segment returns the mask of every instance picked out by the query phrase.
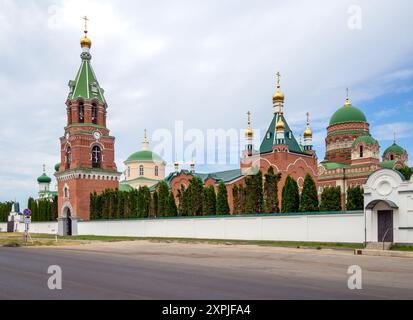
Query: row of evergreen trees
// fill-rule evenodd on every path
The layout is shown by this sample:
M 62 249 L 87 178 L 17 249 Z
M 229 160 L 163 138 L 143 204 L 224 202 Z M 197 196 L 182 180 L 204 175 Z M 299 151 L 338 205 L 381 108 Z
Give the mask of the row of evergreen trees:
M 5 203 L 0 202 L 0 222 L 4 222 L 3 223 L 8 221 L 8 217 L 10 213 L 12 208 L 13 202 L 3 202 Z
M 29 198 L 27 207 L 31 210 L 32 214 L 31 218 L 32 222 L 43 222 L 56 221 L 58 217 L 58 198 L 59 197 L 55 196 L 52 202 L 46 199 L 33 200 L 33 198 Z
M 137 190 L 122 192 L 118 190 L 107 190 L 99 195 L 95 193 L 91 194 L 91 220 L 104 219 L 146 218 L 184 216 L 199 216 L 226 215 L 230 214 L 227 189 L 223 181 L 218 186 L 217 194 L 213 185 L 206 187 L 200 178 L 194 177 L 187 187 L 182 186 L 177 195 L 177 200 L 164 180 L 160 183 L 156 191 L 152 193 L 148 187 L 142 187 Z M 319 200 L 315 182 L 310 175 L 306 175 L 301 195 L 297 183 L 291 176 L 287 176 L 282 192 L 281 207 L 279 198 L 278 185 L 281 179 L 281 174 L 275 174 L 271 166 L 263 179 L 262 171 L 255 175 L 246 177 L 244 185 L 235 185 L 232 190 L 232 195 L 234 210 L 234 214 L 242 214 L 314 212 L 342 211 L 341 187 L 328 187 L 324 189 Z M 363 210 L 363 189 L 358 187 L 348 189 L 347 200 L 347 210 Z
M 217 195 L 213 186 L 205 187 L 202 180 L 194 176 L 188 187 L 182 186 L 178 193 L 179 206 L 177 206 L 175 196 L 170 190 L 166 182 L 161 181 L 156 191 L 151 194 L 149 187 L 142 187 L 136 190 L 125 192 L 117 190 L 107 190 L 99 195 L 96 193 L 91 194 L 90 203 L 91 220 L 110 219 L 145 218 L 184 216 L 227 215 L 230 213 L 227 190 L 225 184 L 220 183 Z

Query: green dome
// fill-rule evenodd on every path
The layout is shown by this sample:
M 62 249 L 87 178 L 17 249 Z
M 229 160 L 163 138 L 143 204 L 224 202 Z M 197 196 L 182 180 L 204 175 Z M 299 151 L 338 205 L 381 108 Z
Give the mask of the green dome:
M 49 177 L 44 173 L 44 174 L 37 179 L 38 183 L 51 183 L 52 179 Z
M 335 112 L 330 121 L 330 126 L 333 125 L 341 123 L 362 122 L 367 122 L 367 120 L 365 114 L 359 109 L 349 104 L 342 107 L 338 110 Z
M 377 143 L 377 141 L 375 139 L 368 135 L 364 136 L 362 136 L 357 138 L 354 142 L 352 146 L 353 147 L 354 147 L 360 142 L 362 142 L 367 145 L 372 145 Z
M 147 161 L 160 162 L 164 162 L 164 160 L 157 154 L 151 151 L 140 151 L 133 154 L 128 158 L 126 162 L 137 161 Z
M 389 153 L 393 153 L 399 155 L 400 155 L 406 152 L 407 151 L 395 143 L 393 145 L 386 149 L 384 153 L 385 155 Z
M 56 172 L 60 171 L 60 168 L 61 164 L 59 163 L 54 166 L 56 167 L 54 167 Z

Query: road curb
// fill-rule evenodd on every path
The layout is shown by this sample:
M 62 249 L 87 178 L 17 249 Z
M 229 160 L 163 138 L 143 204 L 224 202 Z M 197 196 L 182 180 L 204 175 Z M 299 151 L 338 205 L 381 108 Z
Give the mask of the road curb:
M 357 255 L 374 256 L 392 257 L 411 258 L 413 258 L 413 252 L 396 251 L 384 250 L 373 250 L 361 249 L 357 249 L 354 251 L 356 256 Z

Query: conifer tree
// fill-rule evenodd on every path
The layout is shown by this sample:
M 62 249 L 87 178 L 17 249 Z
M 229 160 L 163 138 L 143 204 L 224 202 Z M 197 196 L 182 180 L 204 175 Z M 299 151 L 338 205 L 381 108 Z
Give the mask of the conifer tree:
M 171 191 L 168 198 L 168 215 L 173 217 L 177 216 L 177 208 L 174 195 L 172 191 Z
M 327 212 L 333 212 L 340 211 L 342 210 L 341 199 L 341 189 L 338 185 L 337 187 L 325 187 L 321 195 L 320 210 L 320 211 Z
M 290 176 L 289 175 L 286 179 L 282 192 L 282 210 L 281 208 L 282 213 L 294 213 L 299 211 L 299 203 L 300 201 L 299 196 L 299 192 L 297 182 Z
M 222 180 L 219 184 L 217 198 L 217 202 L 216 207 L 217 215 L 228 215 L 230 214 L 230 210 L 228 202 L 228 196 L 227 189 L 225 184 Z
M 266 213 L 279 213 L 280 209 L 279 210 L 278 188 L 278 184 L 281 178 L 281 174 L 274 174 L 274 170 L 271 166 L 265 176 L 264 189 L 264 205 Z
M 232 191 L 233 197 L 233 202 L 234 214 L 236 215 L 240 214 L 240 190 L 236 184 L 233 187 Z
M 352 187 L 348 189 L 347 194 L 347 200 L 346 209 L 350 211 L 359 210 L 363 210 L 364 208 L 364 191 L 362 187 L 358 186 L 354 187 Z
M 317 188 L 315 183 L 311 175 L 307 174 L 305 178 L 303 187 L 300 200 L 300 211 L 303 212 L 315 212 L 319 211 L 319 204 Z
M 168 204 L 169 192 L 169 188 L 166 182 L 162 180 L 159 184 L 158 189 L 158 216 L 161 217 L 167 216 Z

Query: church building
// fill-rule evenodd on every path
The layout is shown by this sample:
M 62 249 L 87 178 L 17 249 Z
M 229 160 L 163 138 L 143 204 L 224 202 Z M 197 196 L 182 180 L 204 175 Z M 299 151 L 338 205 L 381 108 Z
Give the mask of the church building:
M 177 198 L 178 193 L 182 186 L 188 187 L 190 180 L 195 176 L 201 178 L 207 187 L 213 185 L 217 191 L 219 183 L 222 181 L 226 184 L 228 193 L 228 200 L 232 214 L 234 212 L 232 190 L 235 185 L 244 185 L 246 176 L 256 173 L 261 170 L 263 174 L 266 174 L 269 168 L 273 167 L 275 173 L 282 173 L 282 178 L 279 185 L 279 199 L 281 199 L 281 194 L 285 181 L 288 176 L 292 176 L 298 183 L 300 190 L 303 186 L 305 177 L 308 173 L 317 181 L 317 156 L 313 149 L 312 134 L 308 116 L 307 119 L 307 125 L 304 135 L 304 145 L 301 145 L 297 140 L 287 121 L 284 109 L 285 96 L 281 91 L 279 72 L 276 92 L 273 97 L 273 109 L 271 121 L 259 150 L 256 150 L 253 144 L 254 132 L 251 126 L 251 122 L 250 113 L 248 113 L 248 126 L 246 132 L 247 144 L 243 155 L 240 160 L 240 168 L 228 171 L 201 174 L 196 172 L 193 164 L 190 171 L 183 170 L 179 171 L 179 166 L 175 166 L 175 172 L 168 176 L 166 180 Z
M 147 137 L 147 130 L 145 130 L 145 135 L 142 144 L 142 148 L 141 150 L 130 155 L 124 163 L 126 169 L 124 173 L 125 180 L 120 183 L 120 191 L 128 191 L 142 187 L 147 187 L 151 188 L 165 178 L 165 174 L 166 162 L 156 153 L 150 150 L 149 141 Z
M 119 179 L 121 175 L 117 170 L 115 162 L 115 140 L 106 125 L 107 121 L 108 104 L 104 96 L 104 91 L 100 85 L 91 64 L 92 56 L 90 52 L 92 43 L 87 34 L 87 26 L 85 22 L 85 35 L 81 40 L 81 65 L 75 79 L 69 82 L 69 95 L 66 101 L 67 123 L 63 135 L 60 140 L 61 163 L 58 167 L 59 171 L 55 173 L 58 185 L 59 234 L 71 234 L 72 220 L 90 220 L 90 194 L 94 192 L 102 192 L 107 189 L 117 189 L 119 185 Z
M 408 154 L 403 148 L 397 145 L 395 139 L 392 146 L 387 149 L 381 157 L 379 142 L 370 134 L 370 126 L 364 113 L 358 108 L 351 104 L 348 94 L 344 106 L 338 109 L 331 118 L 327 131 L 327 136 L 325 141 L 326 147 L 326 153 L 324 161 L 319 164 L 318 171 L 319 194 L 327 187 L 333 187 L 340 186 L 342 194 L 342 207 L 345 208 L 347 190 L 351 187 L 362 186 L 366 183 L 370 175 L 378 170 L 385 168 L 390 169 L 399 169 L 408 165 Z

